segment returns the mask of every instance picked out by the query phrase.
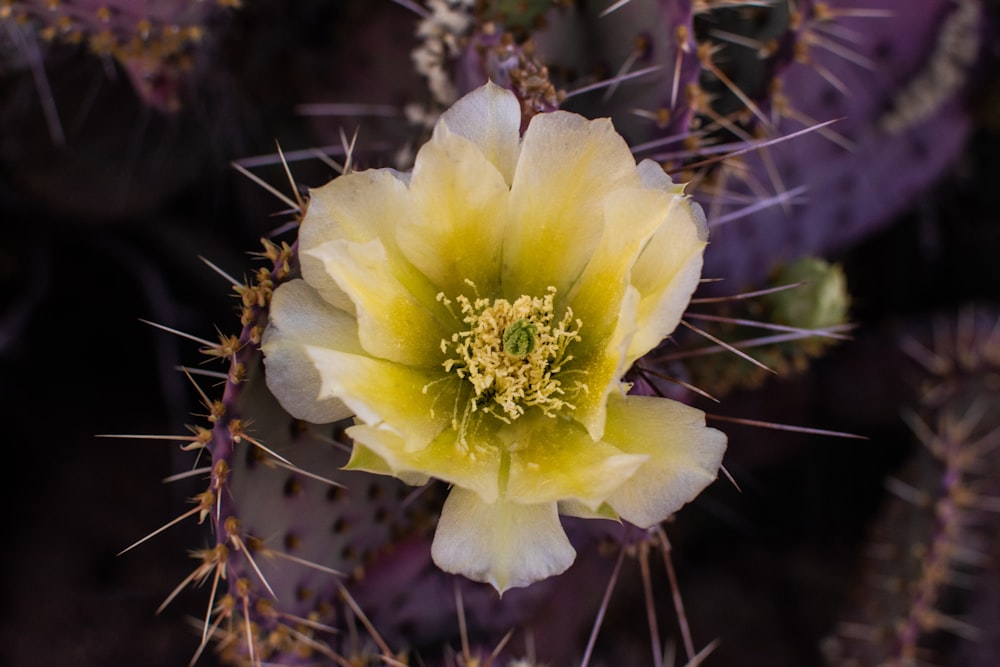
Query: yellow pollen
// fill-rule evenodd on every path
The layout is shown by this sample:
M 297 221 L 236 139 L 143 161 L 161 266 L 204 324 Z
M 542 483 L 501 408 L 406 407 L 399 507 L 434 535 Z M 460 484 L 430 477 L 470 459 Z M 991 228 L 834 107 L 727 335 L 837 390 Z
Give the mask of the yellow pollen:
M 555 320 L 553 303 L 556 289 L 550 286 L 544 297 L 523 295 L 512 302 L 502 299 L 456 297 L 463 321 L 469 328 L 453 335 L 450 340 L 442 340 L 441 347 L 444 352 L 454 354 L 442 364 L 447 372 L 454 373 L 471 385 L 472 392 L 461 420 L 463 431 L 472 412 L 481 410 L 509 423 L 522 415 L 528 406 L 538 406 L 546 416 L 554 417 L 559 410 L 576 408 L 564 399 L 565 391 L 557 377 L 565 364 L 573 358 L 567 351 L 571 343 L 580 340 L 579 331 L 583 322 L 573 319 L 572 310 L 568 308 L 560 321 Z M 585 385 L 577 383 L 571 392 L 586 391 Z M 448 305 L 452 302 L 439 294 L 439 300 Z

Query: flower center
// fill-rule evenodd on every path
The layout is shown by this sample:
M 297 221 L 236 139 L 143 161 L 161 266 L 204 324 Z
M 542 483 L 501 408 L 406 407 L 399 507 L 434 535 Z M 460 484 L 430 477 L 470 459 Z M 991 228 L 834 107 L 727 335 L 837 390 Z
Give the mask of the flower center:
M 443 363 L 445 370 L 468 382 L 471 387 L 471 393 L 462 420 L 463 427 L 472 412 L 481 411 L 491 414 L 508 423 L 522 415 L 528 406 L 538 406 L 545 415 L 552 417 L 563 408 L 574 409 L 574 405 L 565 400 L 566 391 L 558 377 L 565 363 L 574 358 L 567 351 L 572 342 L 581 340 L 578 333 L 583 322 L 573 319 L 572 309 L 567 308 L 561 319 L 556 322 L 553 303 L 556 290 L 551 286 L 544 297 L 523 295 L 512 302 L 502 299 L 477 298 L 472 300 L 463 295 L 455 299 L 461 310 L 461 318 L 468 328 L 441 342 L 441 351 L 452 356 Z M 585 386 L 578 383 L 570 390 L 574 393 L 587 390 Z M 448 307 L 452 303 L 442 294 L 437 298 Z

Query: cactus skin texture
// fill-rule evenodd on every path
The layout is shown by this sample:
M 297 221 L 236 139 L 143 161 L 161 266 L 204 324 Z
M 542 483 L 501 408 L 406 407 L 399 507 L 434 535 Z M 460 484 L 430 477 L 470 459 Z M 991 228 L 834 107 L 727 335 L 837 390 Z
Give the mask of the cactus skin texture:
M 900 344 L 915 362 L 918 394 L 906 419 L 920 444 L 905 466 L 885 483 L 891 494 L 876 520 L 851 607 L 847 608 L 834 636 L 825 641 L 824 650 L 830 665 L 881 665 L 900 667 L 922 664 L 955 665 L 987 665 L 996 659 L 997 521 L 1000 510 L 1000 465 L 997 458 L 1000 427 L 996 405 L 1000 375 L 1000 314 L 995 307 L 967 307 L 957 316 L 936 316 L 930 325 L 909 333 Z

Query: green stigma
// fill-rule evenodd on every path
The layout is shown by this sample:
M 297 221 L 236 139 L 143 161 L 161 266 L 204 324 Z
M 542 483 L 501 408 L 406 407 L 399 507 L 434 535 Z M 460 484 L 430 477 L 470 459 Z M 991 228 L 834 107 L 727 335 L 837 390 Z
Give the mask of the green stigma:
M 526 318 L 522 318 L 508 326 L 503 333 L 503 348 L 505 352 L 517 358 L 526 358 L 536 347 L 537 327 Z

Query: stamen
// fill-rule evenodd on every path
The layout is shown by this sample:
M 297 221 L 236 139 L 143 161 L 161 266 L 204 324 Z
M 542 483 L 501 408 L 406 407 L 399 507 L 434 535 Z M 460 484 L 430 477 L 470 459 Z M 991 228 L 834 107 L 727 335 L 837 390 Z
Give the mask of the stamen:
M 468 401 L 459 420 L 457 410 L 454 425 L 464 436 L 474 412 L 486 412 L 507 423 L 523 415 L 527 407 L 538 406 L 546 416 L 552 417 L 563 408 L 574 409 L 573 405 L 562 398 L 568 392 L 557 377 L 572 356 L 568 351 L 572 342 L 580 340 L 579 331 L 583 323 L 573 318 L 572 310 L 568 308 L 561 320 L 556 321 L 554 311 L 555 287 L 549 287 L 544 297 L 522 296 L 512 302 L 505 299 L 492 300 L 480 296 L 474 283 L 467 282 L 476 294 L 474 301 L 461 294 L 453 300 L 461 312 L 461 321 L 470 327 L 441 341 L 441 350 L 454 355 L 443 362 L 444 370 L 471 384 Z M 587 386 L 577 381 L 568 391 L 572 395 L 587 391 Z M 437 300 L 449 306 L 452 302 L 440 293 Z

